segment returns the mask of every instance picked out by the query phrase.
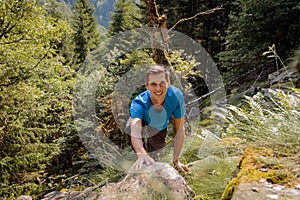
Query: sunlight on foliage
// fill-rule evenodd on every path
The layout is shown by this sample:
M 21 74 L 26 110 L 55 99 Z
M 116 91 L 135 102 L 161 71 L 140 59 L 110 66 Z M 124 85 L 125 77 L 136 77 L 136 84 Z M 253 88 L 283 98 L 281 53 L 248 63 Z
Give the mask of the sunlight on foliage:
M 285 93 L 281 90 L 265 89 L 264 94 L 258 93 L 253 97 L 246 97 L 246 100 L 242 107 L 237 107 L 230 105 L 228 106 L 229 112 L 227 118 L 228 125 L 227 132 L 228 135 L 234 135 L 249 141 L 268 140 L 276 141 L 279 137 L 282 141 L 285 139 L 291 137 L 300 137 L 296 134 L 300 132 L 299 124 L 295 123 L 300 121 L 300 105 L 299 92 L 295 91 L 296 92 Z

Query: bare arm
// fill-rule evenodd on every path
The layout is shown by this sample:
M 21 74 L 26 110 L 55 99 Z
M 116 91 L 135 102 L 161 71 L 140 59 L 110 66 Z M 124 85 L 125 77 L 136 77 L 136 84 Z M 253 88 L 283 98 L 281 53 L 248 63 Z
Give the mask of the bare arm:
M 135 151 L 138 155 L 141 154 L 145 154 L 147 153 L 143 146 L 143 143 L 141 134 L 142 128 L 142 124 L 141 120 L 137 118 L 133 118 L 130 123 L 131 135 L 131 142 L 133 147 Z
M 174 120 L 176 133 L 175 134 L 174 143 L 174 147 L 173 162 L 178 161 L 178 159 L 180 155 L 181 150 L 183 146 L 184 138 L 184 117 L 180 118 L 175 118 Z
M 155 161 L 149 156 L 144 148 L 141 134 L 142 128 L 142 124 L 141 120 L 137 118 L 133 118 L 130 123 L 131 133 L 131 142 L 134 149 L 137 154 L 138 158 L 138 159 L 134 165 L 135 169 L 140 169 L 144 163 L 147 165 L 148 165 Z
M 184 117 L 180 118 L 175 118 L 174 120 L 176 133 L 175 134 L 174 143 L 174 147 L 173 162 L 175 166 L 184 172 L 189 173 L 190 171 L 190 169 L 179 161 L 180 152 L 181 152 L 183 145 L 185 136 L 184 123 Z

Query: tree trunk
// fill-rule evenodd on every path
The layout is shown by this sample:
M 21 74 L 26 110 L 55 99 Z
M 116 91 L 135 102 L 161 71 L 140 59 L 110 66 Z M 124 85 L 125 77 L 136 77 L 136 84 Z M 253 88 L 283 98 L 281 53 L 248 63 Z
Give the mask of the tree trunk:
M 167 18 L 166 15 L 159 16 L 156 5 L 155 0 L 145 0 L 146 8 L 146 13 L 147 17 L 151 43 L 153 56 L 152 54 L 152 56 L 156 64 L 159 64 L 170 67 L 172 65 L 171 64 L 168 57 L 168 42 L 169 38 L 167 33 L 167 29 L 166 22 Z
M 168 48 L 168 44 L 169 38 L 167 30 L 167 16 L 165 15 L 159 15 L 157 9 L 155 0 L 144 0 L 146 5 L 146 13 L 147 17 L 150 36 L 151 45 L 153 54 L 152 57 L 156 64 L 160 64 L 165 66 L 169 68 L 171 68 L 171 63 L 169 59 Z M 191 134 L 191 127 L 187 119 L 187 117 L 185 117 L 185 129 L 187 134 Z M 174 73 L 170 69 L 171 76 L 174 75 L 174 79 L 176 79 L 176 73 Z M 174 131 L 175 127 L 173 117 L 171 120 L 172 125 Z

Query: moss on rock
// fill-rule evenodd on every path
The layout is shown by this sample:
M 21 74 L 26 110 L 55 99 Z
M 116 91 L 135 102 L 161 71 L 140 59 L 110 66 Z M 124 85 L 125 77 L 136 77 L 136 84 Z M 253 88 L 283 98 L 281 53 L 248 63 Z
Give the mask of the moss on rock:
M 294 185 L 299 181 L 295 170 L 291 170 L 295 167 L 295 158 L 298 156 L 291 152 L 289 154 L 288 151 L 285 153 L 279 148 L 272 148 L 272 146 L 259 144 L 248 146 L 243 155 L 240 159 L 238 167 L 238 173 L 235 178 L 233 178 L 227 186 L 222 195 L 222 200 L 231 199 L 234 193 L 235 189 L 239 184 L 243 184 L 257 182 L 261 180 L 265 180 L 271 184 L 279 184 L 286 187 L 290 187 Z

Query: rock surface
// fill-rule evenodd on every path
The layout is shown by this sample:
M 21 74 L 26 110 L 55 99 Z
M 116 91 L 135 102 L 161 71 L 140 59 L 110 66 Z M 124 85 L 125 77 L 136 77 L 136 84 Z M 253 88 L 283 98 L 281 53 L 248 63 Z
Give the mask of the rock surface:
M 270 199 L 279 200 L 299 200 L 300 198 L 300 190 L 295 187 L 296 188 L 285 188 L 284 186 L 276 184 L 271 184 L 266 181 L 266 180 L 262 179 L 261 181 L 252 183 L 242 184 L 238 185 L 236 189 L 232 198 L 232 200 L 247 200 L 251 199 L 260 200 L 266 200 Z
M 176 199 L 180 200 L 191 199 L 193 198 L 194 194 L 193 190 L 189 187 L 183 177 L 172 167 L 168 164 L 164 163 L 154 163 L 149 166 L 145 166 L 143 170 L 138 172 L 133 173 L 129 173 L 124 179 L 117 183 L 110 183 L 105 186 L 101 187 L 97 187 L 97 186 L 85 189 L 84 191 L 68 191 L 63 193 L 55 191 L 48 194 L 42 200 L 67 199 L 95 199 L 100 200 L 104 199 L 106 200 L 125 199 L 123 200 L 133 199 L 137 200 L 142 199 Z

